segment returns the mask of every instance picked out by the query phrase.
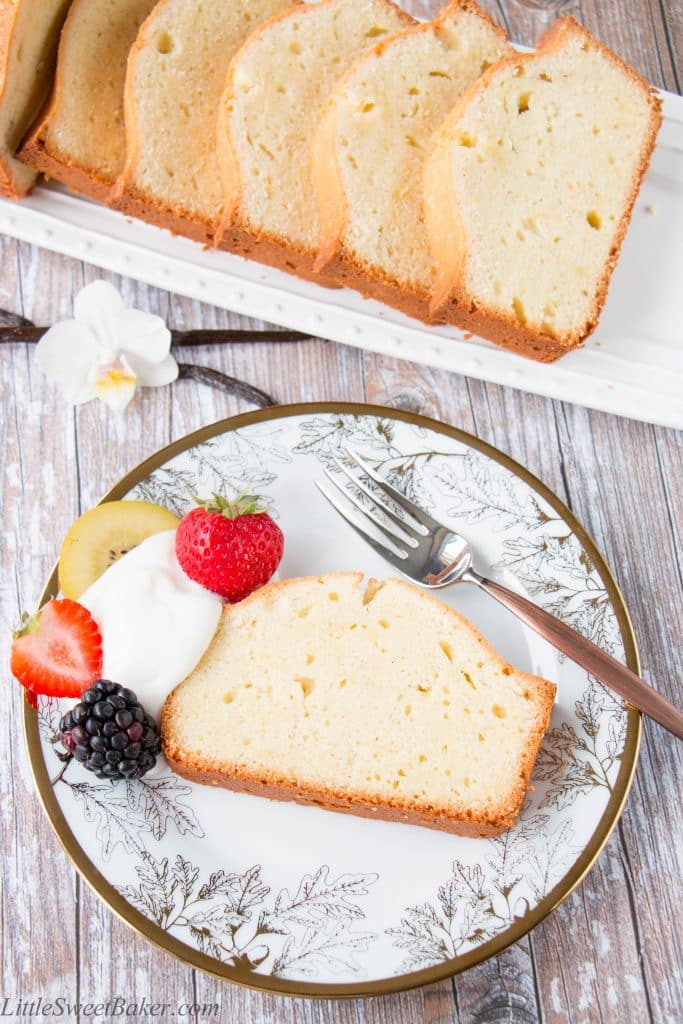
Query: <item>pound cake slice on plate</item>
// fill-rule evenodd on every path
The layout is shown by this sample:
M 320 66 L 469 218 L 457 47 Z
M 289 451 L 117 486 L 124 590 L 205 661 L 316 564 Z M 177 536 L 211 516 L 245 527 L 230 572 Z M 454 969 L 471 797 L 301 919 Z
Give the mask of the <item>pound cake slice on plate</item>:
M 355 572 L 271 583 L 236 605 L 225 605 L 215 637 L 196 669 L 167 697 L 162 714 L 163 748 L 171 768 L 189 779 L 273 798 L 312 804 L 369 817 L 408 822 L 473 837 L 493 836 L 514 824 L 526 794 L 534 761 L 553 706 L 555 686 L 546 680 L 519 672 L 506 663 L 467 621 L 436 598 L 406 582 L 390 579 L 380 584 Z
M 202 0 L 160 0 L 142 29 L 131 52 L 125 88 L 125 110 L 127 141 L 126 161 L 110 203 L 117 209 L 205 243 L 211 242 L 224 208 L 222 183 L 216 150 L 216 120 L 230 60 L 255 27 L 267 18 L 292 6 L 291 0 Z
M 218 151 L 223 177 L 225 209 L 216 242 L 224 248 L 310 278 L 320 242 L 319 218 L 312 191 L 310 164 L 311 137 L 323 102 L 334 83 L 355 58 L 379 40 L 416 22 L 388 0 L 325 0 L 321 3 L 300 6 L 268 20 L 255 31 L 232 60 L 218 121 Z
M 424 177 L 425 212 L 436 270 L 432 314 L 534 359 L 550 362 L 580 344 L 593 331 L 605 302 L 608 285 L 661 121 L 660 102 L 648 84 L 572 19 L 564 17 L 540 40 L 536 53 L 512 57 L 488 71 L 451 112 L 434 138 Z
M 25 134 L 38 114 L 51 89 L 60 32 L 71 0 L 42 0 L 41 4 L 33 0 L 5 0 L 0 6 L 0 194 L 15 199 L 23 197 L 32 187 L 37 173 L 16 159 L 16 152 Z
M 105 200 L 122 168 L 125 151 L 125 136 L 123 112 L 123 93 L 128 55 L 142 22 L 152 9 L 157 0 L 74 0 L 61 37 L 54 89 L 46 111 L 22 147 L 20 156 L 27 164 L 79 192 L 99 200 Z
M 422 165 L 429 150 L 429 138 L 464 91 L 477 80 L 486 67 L 511 51 L 504 32 L 471 0 L 458 0 L 447 5 L 432 22 L 410 28 L 378 45 L 358 60 L 342 78 L 329 98 L 313 140 L 312 172 L 323 236 L 315 270 L 423 320 L 428 320 L 434 270 L 423 216 L 421 183 Z

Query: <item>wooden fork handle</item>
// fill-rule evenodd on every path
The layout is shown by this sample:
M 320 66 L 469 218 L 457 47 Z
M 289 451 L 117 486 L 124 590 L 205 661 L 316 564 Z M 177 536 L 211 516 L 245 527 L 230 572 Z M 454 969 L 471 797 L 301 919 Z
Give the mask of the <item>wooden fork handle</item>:
M 630 704 L 652 718 L 679 738 L 683 738 L 683 713 L 628 668 L 570 627 L 522 596 L 497 583 L 469 570 L 462 579 L 475 583 L 551 644 L 622 697 Z

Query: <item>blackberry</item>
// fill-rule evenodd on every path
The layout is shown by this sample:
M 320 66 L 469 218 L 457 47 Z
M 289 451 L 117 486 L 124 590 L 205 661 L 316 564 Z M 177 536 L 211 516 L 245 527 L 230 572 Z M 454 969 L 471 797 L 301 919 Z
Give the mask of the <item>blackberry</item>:
M 161 749 L 161 742 L 156 722 L 152 716 L 146 713 L 134 692 L 108 680 L 99 680 L 81 694 L 80 701 L 61 719 L 60 730 L 62 742 L 67 751 L 88 770 L 94 772 L 98 778 L 110 780 L 140 778 L 154 766 Z

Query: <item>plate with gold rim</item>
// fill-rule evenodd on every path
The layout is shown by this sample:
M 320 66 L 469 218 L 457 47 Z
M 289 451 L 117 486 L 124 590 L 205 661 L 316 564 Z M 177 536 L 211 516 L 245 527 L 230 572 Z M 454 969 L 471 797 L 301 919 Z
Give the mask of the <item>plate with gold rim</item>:
M 198 785 L 176 776 L 163 761 L 144 779 L 115 783 L 97 780 L 74 761 L 63 771 L 58 734 L 60 702 L 41 697 L 37 711 L 25 704 L 24 721 L 29 757 L 39 794 L 52 825 L 79 872 L 105 903 L 135 930 L 190 965 L 239 984 L 290 995 L 337 997 L 386 993 L 436 981 L 476 965 L 516 941 L 549 914 L 586 875 L 615 826 L 632 782 L 639 745 L 641 717 L 475 588 L 455 587 L 439 592 L 444 601 L 468 617 L 508 662 L 558 683 L 557 700 L 517 826 L 493 839 L 468 839 L 401 823 L 370 820 Z M 277 516 L 286 538 L 282 578 L 353 569 L 380 578 L 392 575 L 387 565 L 332 511 L 313 485 L 345 443 L 350 443 L 417 502 L 470 539 L 481 570 L 527 595 L 638 671 L 636 647 L 626 608 L 603 556 L 566 506 L 527 470 L 487 444 L 451 426 L 407 412 L 368 405 L 320 403 L 262 409 L 207 426 L 157 452 L 122 479 L 104 498 L 150 500 L 180 515 L 189 507 L 188 492 L 259 490 Z M 57 594 L 56 570 L 45 587 L 44 601 Z

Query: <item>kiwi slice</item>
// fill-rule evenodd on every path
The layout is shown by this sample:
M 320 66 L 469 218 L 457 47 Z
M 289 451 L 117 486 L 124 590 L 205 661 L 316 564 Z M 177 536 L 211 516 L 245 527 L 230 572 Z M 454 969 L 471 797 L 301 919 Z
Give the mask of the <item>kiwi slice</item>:
M 149 536 L 163 531 L 175 529 L 178 523 L 177 517 L 164 508 L 150 503 L 138 501 L 113 501 L 99 505 L 80 516 L 69 530 L 61 548 L 58 572 L 60 589 L 67 598 L 77 600 L 103 572 L 123 555 Z

